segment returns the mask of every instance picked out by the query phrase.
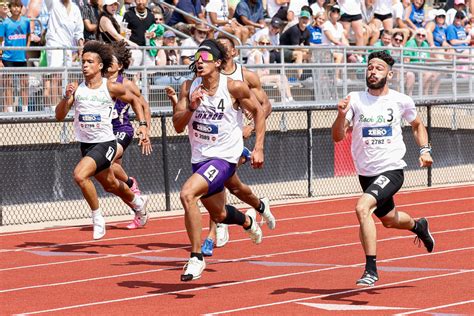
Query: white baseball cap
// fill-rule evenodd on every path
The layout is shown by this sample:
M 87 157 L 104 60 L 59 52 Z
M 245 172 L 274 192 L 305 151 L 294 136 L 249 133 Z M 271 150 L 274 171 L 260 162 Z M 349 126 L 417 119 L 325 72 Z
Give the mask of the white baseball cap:
M 119 4 L 119 1 L 115 0 L 104 0 L 102 4 L 103 6 L 107 5 L 111 5 L 115 3 Z

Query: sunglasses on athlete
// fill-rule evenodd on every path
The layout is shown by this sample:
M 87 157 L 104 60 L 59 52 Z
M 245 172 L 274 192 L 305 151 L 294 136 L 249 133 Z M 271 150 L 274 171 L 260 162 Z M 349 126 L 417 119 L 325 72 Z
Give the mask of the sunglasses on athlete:
M 198 61 L 201 57 L 202 61 L 207 62 L 214 61 L 214 57 L 211 52 L 205 51 L 198 51 L 195 55 L 195 61 Z

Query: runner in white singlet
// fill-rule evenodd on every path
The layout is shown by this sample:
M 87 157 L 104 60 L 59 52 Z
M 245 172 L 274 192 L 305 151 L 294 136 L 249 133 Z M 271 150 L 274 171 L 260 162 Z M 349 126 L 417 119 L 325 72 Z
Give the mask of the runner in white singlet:
M 183 185 L 180 196 L 185 212 L 185 221 L 187 232 L 191 242 L 191 256 L 181 276 L 181 281 L 190 281 L 200 278 L 206 265 L 201 250 L 201 215 L 197 203 L 199 199 L 209 213 L 211 218 L 218 223 L 235 224 L 242 226 L 256 245 L 262 241 L 262 232 L 256 220 L 255 211 L 244 214 L 231 205 L 225 205 L 226 200 L 224 186 L 225 181 L 233 174 L 243 149 L 242 130 L 242 114 L 239 106 L 253 114 L 255 122 L 256 139 L 251 161 L 254 168 L 263 168 L 263 151 L 265 127 L 265 119 L 264 114 L 247 86 L 242 82 L 231 80 L 220 74 L 220 69 L 224 60 L 225 50 L 216 40 L 206 40 L 201 43 L 195 56 L 195 61 L 192 66 L 197 76 L 192 82 L 188 80 L 182 86 L 177 104 L 173 108 L 173 124 L 177 132 L 182 133 L 187 126 L 191 145 L 193 174 Z
M 255 96 L 259 104 L 265 112 L 265 117 L 269 116 L 271 112 L 271 105 L 258 77 L 255 73 L 248 70 L 240 64 L 235 62 L 234 59 L 237 55 L 234 42 L 231 38 L 225 37 L 221 37 L 217 40 L 226 48 L 225 64 L 221 73 L 234 80 L 245 82 Z M 275 218 L 271 212 L 268 198 L 259 198 L 254 194 L 249 186 L 243 183 L 236 172 L 231 178 L 226 181 L 225 186 L 230 192 L 242 201 L 253 207 L 264 219 L 270 229 L 274 229 L 276 224 Z M 210 219 L 209 222 L 209 233 L 202 246 L 202 253 L 206 256 L 212 256 L 214 245 L 217 247 L 223 247 L 229 240 L 229 235 L 228 226 L 224 224 L 217 224 Z M 250 137 L 253 130 L 253 123 L 250 116 L 249 124 L 244 124 L 243 131 L 244 138 Z M 245 163 L 245 155 L 250 152 L 245 148 L 242 156 L 241 163 Z
M 93 229 L 93 239 L 101 239 L 105 234 L 105 220 L 101 213 L 97 192 L 90 177 L 95 177 L 105 190 L 119 196 L 123 201 L 142 214 L 146 213 L 147 196 L 137 196 L 122 182 L 116 179 L 110 166 L 116 154 L 117 144 L 112 127 L 112 114 L 114 107 L 114 98 L 130 103 L 138 110 L 136 114 L 140 122 L 145 119 L 138 98 L 128 92 L 122 85 L 108 81 L 103 77 L 112 62 L 112 49 L 107 45 L 97 41 L 90 41 L 83 47 L 82 58 L 82 70 L 85 80 L 78 87 L 76 82 L 68 84 L 63 98 L 56 107 L 56 119 L 61 121 L 65 118 L 72 106 L 75 106 L 74 123 L 75 135 L 81 146 L 82 158 L 76 166 L 74 172 L 74 177 L 92 211 Z M 142 136 L 141 143 L 149 142 L 145 126 L 140 126 L 140 132 Z
M 412 231 L 424 245 L 428 252 L 432 252 L 434 247 L 434 240 L 430 233 L 427 220 L 423 218 L 415 220 L 408 214 L 396 209 L 393 198 L 394 194 L 401 188 L 404 179 L 403 168 L 407 165 L 403 160 L 406 150 L 402 135 L 402 119 L 406 120 L 411 126 L 415 140 L 420 147 L 420 153 L 419 162 L 421 167 L 429 167 L 432 163 L 431 150 L 426 129 L 417 113 L 413 100 L 408 96 L 395 91 L 388 88 L 388 80 L 393 77 L 392 67 L 395 61 L 390 55 L 383 51 L 378 51 L 369 55 L 366 76 L 368 91 L 350 93 L 347 97 L 338 103 L 338 115 L 332 127 L 332 136 L 335 143 L 345 138 L 347 130 L 352 126 L 352 153 L 361 186 L 364 192 L 357 202 L 355 209 L 360 226 L 359 235 L 366 257 L 366 263 L 365 270 L 361 278 L 355 283 L 360 286 L 373 286 L 378 279 L 376 263 L 376 228 L 372 213 L 378 217 L 385 227 Z

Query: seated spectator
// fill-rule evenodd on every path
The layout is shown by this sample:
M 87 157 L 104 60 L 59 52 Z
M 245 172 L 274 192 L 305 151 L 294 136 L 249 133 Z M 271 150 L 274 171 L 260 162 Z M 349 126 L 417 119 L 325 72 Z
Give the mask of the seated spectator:
M 322 12 L 326 13 L 326 0 L 317 0 L 312 4 L 311 3 L 310 8 L 312 9 L 312 13 L 314 17 L 316 15 L 320 12 Z
M 100 12 L 99 4 L 99 0 L 89 0 L 89 2 L 86 2 L 84 6 L 81 7 L 81 12 L 84 25 L 84 41 L 86 42 L 90 40 L 97 40 L 96 36 L 99 16 Z
M 313 46 L 322 45 L 323 43 L 323 31 L 322 27 L 323 25 L 326 21 L 326 15 L 325 11 L 318 11 L 313 17 L 313 23 L 307 27 L 307 28 L 310 33 L 310 45 Z
M 398 32 L 403 32 L 404 40 L 406 41 L 410 38 L 411 34 L 411 30 L 404 20 L 405 13 L 405 9 L 411 6 L 411 0 L 402 0 L 402 2 L 399 0 L 393 0 L 392 10 L 393 26 L 393 33 Z M 403 45 L 406 43 L 404 42 Z
M 380 47 L 391 47 L 392 45 L 392 33 L 391 35 L 390 31 L 386 31 L 384 30 L 381 36 L 381 39 L 376 42 L 373 46 L 374 48 L 373 50 L 369 50 L 369 54 L 370 53 L 374 51 L 380 50 Z M 390 50 L 384 50 L 389 54 L 391 54 Z
M 207 20 L 209 24 L 216 26 L 220 29 L 228 33 L 235 35 L 240 41 L 242 45 L 246 43 L 250 33 L 249 29 L 245 27 L 229 16 L 227 0 L 210 0 L 206 6 Z
M 181 50 L 181 56 L 182 64 L 187 65 L 191 64 L 194 60 L 194 56 L 200 43 L 206 39 L 208 35 L 211 30 L 207 25 L 203 24 L 200 24 L 191 26 L 191 31 L 192 37 L 186 39 L 182 41 L 181 46 L 185 48 Z M 188 47 L 196 47 L 195 49 Z
M 170 85 L 175 86 L 180 85 L 189 78 L 178 73 L 173 68 L 169 72 L 165 72 L 161 71 L 155 74 L 154 83 L 156 85 Z M 175 66 L 180 64 L 181 62 L 179 51 L 174 49 L 166 49 L 160 48 L 156 60 L 157 66 Z M 172 31 L 166 31 L 163 35 L 163 47 L 174 47 L 178 46 L 176 42 L 176 34 Z
M 426 20 L 424 7 L 425 5 L 425 0 L 413 0 L 413 3 L 405 9 L 404 21 L 410 29 L 414 32 L 416 29 L 424 27 L 425 21 Z
M 280 39 L 280 45 L 287 46 L 294 46 L 298 47 L 305 46 L 309 46 L 310 34 L 307 28 L 311 17 L 310 12 L 301 10 L 299 19 L 299 23 L 289 28 L 281 34 Z M 299 48 L 294 49 L 284 49 L 284 61 L 287 63 L 295 63 L 300 64 L 309 59 L 308 49 Z M 297 73 L 298 78 L 300 78 L 303 70 L 298 68 Z
M 255 33 L 256 29 L 262 29 L 265 27 L 264 14 L 262 0 L 241 0 L 237 6 L 235 11 L 234 18 L 242 25 L 248 28 L 251 34 Z
M 415 32 L 415 37 L 407 41 L 406 46 L 405 44 L 404 59 L 405 63 L 426 63 L 429 59 L 431 54 L 425 50 L 429 50 L 429 45 L 426 39 L 427 31 L 423 28 L 418 28 Z M 429 95 L 429 91 L 432 85 L 433 87 L 433 91 L 432 95 L 437 95 L 440 83 L 440 73 L 423 70 L 422 73 L 423 93 L 425 96 Z M 406 71 L 406 92 L 408 95 L 412 95 L 416 79 L 416 74 L 412 71 Z
M 362 20 L 361 3 L 362 0 L 339 0 L 338 4 L 342 13 L 339 20 L 343 27 L 346 33 L 347 37 L 350 32 L 352 28 L 355 38 L 355 46 L 364 46 L 366 45 L 364 37 L 364 29 Z
M 117 41 L 125 41 L 128 45 L 133 47 L 137 47 L 137 44 L 132 42 L 126 37 L 124 32 L 121 32 L 121 27 L 116 19 L 115 15 L 118 11 L 118 7 L 119 3 L 117 0 L 104 0 L 103 3 L 102 11 L 99 16 L 98 21 L 98 26 L 96 30 L 97 31 L 96 35 L 98 40 L 103 42 L 110 43 Z
M 436 50 L 446 52 L 446 49 L 451 48 L 446 39 L 446 33 L 447 27 L 445 22 L 446 16 L 446 12 L 443 8 L 438 10 L 435 10 L 434 15 L 434 20 L 427 23 L 425 28 L 427 31 L 427 40 L 430 45 L 430 47 L 434 47 L 441 48 L 441 50 Z M 433 56 L 436 59 L 446 59 L 450 57 L 447 55 L 434 53 Z
M 349 46 L 349 43 L 346 37 L 344 29 L 342 25 L 339 21 L 340 17 L 340 8 L 338 5 L 334 5 L 329 9 L 329 13 L 328 20 L 324 23 L 322 27 L 324 36 L 323 37 L 323 44 L 327 45 L 340 46 Z M 336 50 L 332 51 L 333 63 L 342 63 L 344 58 L 344 54 Z M 341 81 L 341 70 L 338 68 L 336 71 L 336 81 Z M 351 59 L 350 62 L 356 62 L 356 59 Z M 350 58 L 355 58 L 352 54 Z
M 179 9 L 188 13 L 193 16 L 198 18 L 204 21 L 205 19 L 204 13 L 202 10 L 202 4 L 201 0 L 179 0 L 176 6 Z M 196 20 L 184 15 L 180 13 L 175 10 L 172 14 L 170 20 L 168 21 L 168 25 L 172 26 L 179 29 L 182 29 L 183 25 L 192 25 L 198 23 Z
M 277 17 L 283 21 L 286 21 L 287 17 L 288 6 L 290 2 L 290 0 L 267 0 L 267 5 L 266 10 L 267 8 L 267 13 L 270 18 Z
M 269 37 L 272 46 L 280 46 L 280 33 L 283 26 L 283 21 L 278 17 L 273 17 L 271 21 L 269 26 L 262 29 L 256 32 L 251 38 L 251 41 L 255 46 L 258 41 L 257 39 L 264 35 Z M 280 50 L 276 49 L 270 49 L 270 63 L 281 63 Z
M 287 26 L 284 31 L 290 27 L 298 23 L 299 17 L 301 13 L 301 12 L 305 6 L 309 6 L 309 4 L 308 0 L 291 0 L 288 7 L 286 21 L 289 21 L 288 22 Z M 312 15 L 312 9 L 309 8 L 304 10 L 307 11 Z
M 393 47 L 400 48 L 404 47 L 405 40 L 404 35 L 404 34 L 405 33 L 397 31 L 399 32 L 394 32 L 391 39 L 391 46 Z M 401 49 L 399 50 L 392 50 L 390 54 L 395 59 L 396 63 L 400 63 L 401 61 L 401 54 L 402 50 Z
M 0 47 L 3 46 L 3 53 L 0 57 L 0 68 L 7 67 L 27 67 L 26 50 L 7 50 L 6 47 L 19 47 L 30 46 L 30 20 L 20 14 L 23 8 L 22 0 L 10 0 L 8 7 L 12 16 L 6 18 L 0 25 Z M 17 109 L 13 109 L 13 91 L 14 77 L 7 72 L 0 80 L 3 84 L 5 96 L 5 103 L 2 111 L 12 112 Z M 21 104 L 21 111 L 25 112 L 28 111 L 28 73 L 18 75 L 19 81 L 21 99 L 19 101 Z
M 465 48 L 469 46 L 471 39 L 467 35 L 466 31 L 463 25 L 464 15 L 463 11 L 458 11 L 455 15 L 453 24 L 449 25 L 446 30 L 446 37 L 447 41 L 458 53 L 462 53 L 469 54 L 469 50 Z
M 281 94 L 281 98 L 287 102 L 292 102 L 293 99 L 287 77 L 284 73 L 276 74 L 270 74 L 270 70 L 266 68 L 259 68 L 255 70 L 262 84 L 267 84 L 276 85 L 279 90 Z M 253 49 L 248 56 L 247 64 L 251 65 L 255 65 L 270 64 L 270 54 L 268 49 L 262 47 Z M 262 46 L 272 45 L 271 44 L 269 37 L 265 35 L 261 35 L 255 45 Z
M 382 22 L 375 18 L 375 0 L 362 0 L 361 3 L 362 25 L 363 27 L 364 45 L 372 46 L 379 38 L 380 34 L 380 30 L 382 27 Z
M 392 5 L 392 0 L 378 0 L 375 2 L 374 15 L 375 20 L 379 21 L 383 24 L 382 25 L 383 30 L 387 31 L 391 31 L 393 27 Z
M 469 16 L 467 14 L 465 0 L 454 0 L 454 7 L 448 10 L 446 14 L 446 25 L 450 25 L 454 23 L 454 19 L 457 12 L 463 12 L 465 17 Z M 464 23 L 468 21 L 466 17 L 463 21 Z

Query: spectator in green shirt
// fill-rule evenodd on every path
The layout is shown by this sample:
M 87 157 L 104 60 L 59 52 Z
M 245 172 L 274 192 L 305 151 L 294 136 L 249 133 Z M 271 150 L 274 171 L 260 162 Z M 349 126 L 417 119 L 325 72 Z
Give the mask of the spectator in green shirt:
M 424 63 L 430 59 L 430 55 L 428 51 L 430 47 L 427 41 L 427 31 L 423 28 L 416 29 L 414 37 L 406 42 L 405 46 L 405 50 L 403 54 L 405 64 L 414 63 Z M 431 87 L 434 89 L 432 95 L 437 95 L 440 83 L 440 73 L 429 71 L 421 71 L 423 78 L 423 92 L 425 96 L 427 96 Z M 416 79 L 416 74 L 412 71 L 406 71 L 406 93 L 411 96 L 412 95 Z

